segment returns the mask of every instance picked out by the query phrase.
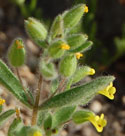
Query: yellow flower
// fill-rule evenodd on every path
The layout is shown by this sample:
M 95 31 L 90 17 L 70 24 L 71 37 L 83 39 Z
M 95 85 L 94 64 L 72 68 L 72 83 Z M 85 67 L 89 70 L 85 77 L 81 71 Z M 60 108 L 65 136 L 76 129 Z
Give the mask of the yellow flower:
M 35 131 L 33 135 L 34 136 L 42 136 L 42 133 L 41 135 L 40 131 Z
M 68 44 L 64 43 L 62 44 L 61 44 L 60 48 L 64 50 L 69 50 L 70 48 L 70 46 Z
M 20 118 L 20 109 L 19 108 L 15 108 L 17 118 Z
M 113 87 L 113 83 L 111 82 L 106 88 L 98 92 L 98 93 L 103 95 L 107 97 L 112 100 L 114 99 L 114 94 L 116 93 L 116 89 L 117 88 Z
M 0 105 L 3 105 L 5 102 L 5 100 L 0 98 Z
M 95 74 L 95 70 L 92 68 L 91 68 L 88 74 L 90 75 L 94 75 Z
M 86 5 L 84 8 L 84 12 L 87 13 L 88 13 L 88 7 Z
M 105 127 L 107 123 L 107 122 L 104 118 L 104 114 L 100 114 L 102 115 L 100 117 L 95 115 L 96 114 L 91 114 L 88 119 L 95 127 L 98 132 L 102 132 L 103 131 L 103 127 Z
M 81 59 L 79 58 L 83 57 L 83 54 L 81 53 L 77 53 L 75 54 L 77 59 Z

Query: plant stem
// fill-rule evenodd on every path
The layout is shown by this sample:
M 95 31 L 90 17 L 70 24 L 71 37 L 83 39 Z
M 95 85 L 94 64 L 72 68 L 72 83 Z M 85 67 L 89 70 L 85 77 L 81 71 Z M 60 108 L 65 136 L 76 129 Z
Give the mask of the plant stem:
M 16 66 L 15 70 L 16 68 L 16 72 L 19 80 L 26 95 L 27 95 L 28 101 L 32 106 L 32 103 L 28 94 L 27 91 L 26 92 L 24 85 L 23 87 L 23 83 L 19 72 L 19 70 Z
M 36 97 L 35 104 L 34 104 L 32 116 L 32 120 L 31 124 L 32 126 L 36 124 L 37 118 L 38 109 L 40 96 L 41 87 L 42 81 L 42 76 L 40 75 L 38 83 L 38 87 L 36 91 L 37 91 L 36 94 L 37 92 Z
M 23 89 L 25 91 L 26 95 L 27 93 L 23 85 L 23 84 L 19 71 L 19 70 L 16 66 L 15 70 L 16 68 L 16 72 L 19 80 L 22 85 Z
M 65 78 L 62 78 L 57 89 L 56 90 L 49 98 L 50 99 L 59 91 L 62 89 L 65 82 Z

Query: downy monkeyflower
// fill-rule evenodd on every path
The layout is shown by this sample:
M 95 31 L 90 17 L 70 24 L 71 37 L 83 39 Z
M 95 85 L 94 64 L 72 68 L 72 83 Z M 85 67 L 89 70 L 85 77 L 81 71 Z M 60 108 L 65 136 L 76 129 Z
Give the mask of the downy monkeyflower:
M 107 122 L 104 118 L 104 114 L 100 114 L 102 115 L 100 117 L 95 115 L 96 114 L 90 114 L 89 118 L 88 119 L 95 127 L 98 132 L 102 132 L 103 131 L 103 127 L 105 127 L 107 123 Z
M 5 100 L 0 98 L 0 105 L 3 105 L 5 102 Z
M 111 82 L 106 88 L 98 92 L 98 93 L 103 95 L 107 97 L 112 100 L 114 99 L 114 94 L 116 93 L 116 89 L 117 88 L 113 87 L 113 83 Z
M 83 57 L 83 54 L 78 52 L 78 53 L 75 54 L 77 59 L 81 59 L 79 58 Z
M 95 73 L 95 71 L 92 67 L 88 73 L 90 75 L 94 75 Z
M 64 43 L 62 44 L 61 45 L 61 49 L 65 50 L 69 50 L 70 48 L 70 46 L 68 44 Z
M 39 131 L 35 131 L 33 135 L 34 136 L 42 136 L 42 135 Z
M 88 8 L 89 7 L 85 6 L 84 11 L 86 13 L 88 13 Z

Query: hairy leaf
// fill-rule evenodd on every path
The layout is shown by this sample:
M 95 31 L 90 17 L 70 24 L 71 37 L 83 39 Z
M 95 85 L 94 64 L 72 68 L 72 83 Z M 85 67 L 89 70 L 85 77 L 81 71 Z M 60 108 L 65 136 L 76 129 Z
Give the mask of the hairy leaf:
M 22 103 L 31 108 L 31 105 L 28 103 L 28 99 L 25 93 L 21 84 L 17 78 L 15 76 L 10 70 L 5 63 L 1 60 L 0 61 L 0 84 L 1 84 L 8 89 L 8 91 L 12 93 L 16 98 L 22 102 Z
M 39 108 L 42 110 L 48 109 L 55 108 L 68 105 L 77 105 L 81 103 L 83 104 L 87 104 L 97 93 L 99 91 L 103 89 L 111 82 L 115 79 L 113 76 L 104 76 L 100 77 L 90 82 L 78 87 L 74 88 L 71 89 L 65 92 L 59 94 L 46 101 L 41 105 L 40 106 Z

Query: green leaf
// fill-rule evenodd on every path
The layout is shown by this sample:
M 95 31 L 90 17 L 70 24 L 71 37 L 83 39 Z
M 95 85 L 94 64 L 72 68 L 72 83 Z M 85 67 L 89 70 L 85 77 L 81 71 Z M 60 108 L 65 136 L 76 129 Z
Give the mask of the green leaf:
M 53 93 L 55 92 L 58 87 L 59 83 L 59 79 L 58 78 L 54 80 L 51 82 L 51 88 L 50 92 Z
M 15 110 L 11 110 L 13 109 L 9 110 L 0 115 L 0 126 L 2 126 L 2 124 L 6 121 L 8 121 L 8 118 L 15 113 Z
M 64 34 L 63 23 L 63 19 L 61 15 L 59 15 L 54 19 L 50 32 L 51 39 L 58 38 L 62 38 Z
M 77 111 L 73 114 L 72 119 L 76 124 L 78 124 L 88 121 L 89 114 L 90 115 L 93 113 L 91 111 L 85 110 L 79 110 L 81 111 Z
M 12 93 L 16 98 L 22 102 L 22 103 L 31 108 L 32 106 L 28 103 L 28 99 L 25 93 L 21 84 L 17 78 L 15 76 L 10 70 L 5 63 L 1 60 L 0 61 L 0 84 L 1 84 L 8 89 L 8 91 Z
M 68 45 L 70 45 L 70 50 L 75 49 L 82 45 L 84 43 L 85 43 L 88 38 L 88 36 L 84 34 L 85 35 L 81 34 L 74 34 L 72 35 L 71 35 L 66 38 Z
M 44 129 L 47 130 L 51 129 L 52 123 L 52 118 L 51 114 L 48 114 L 48 115 L 45 120 L 44 123 Z
M 60 109 L 57 110 L 52 117 L 52 129 L 53 129 L 59 126 L 60 124 L 61 126 L 63 122 L 64 123 L 69 120 L 70 120 L 71 117 L 76 108 L 76 106 L 67 106 L 69 107 L 64 107 Z
M 9 128 L 8 132 L 8 136 L 17 136 L 17 135 L 20 131 L 24 125 L 21 119 L 15 118 Z
M 45 119 L 48 114 L 49 113 L 45 110 L 46 111 L 39 111 L 38 115 L 37 124 L 39 127 L 42 127 L 43 123 Z
M 46 136 L 51 136 L 52 132 L 51 130 L 52 124 L 52 118 L 51 114 L 48 114 L 48 116 L 45 120 L 44 123 L 44 127 L 46 134 Z
M 68 105 L 77 105 L 81 103 L 84 104 L 86 104 L 96 95 L 98 91 L 102 90 L 107 86 L 108 86 L 110 82 L 111 82 L 115 79 L 114 76 L 103 76 L 101 77 L 100 77 L 90 82 L 78 87 L 74 88 L 71 89 L 65 92 L 59 94 L 46 101 L 41 105 L 40 105 L 39 109 L 43 110 L 48 109 L 56 108 Z

